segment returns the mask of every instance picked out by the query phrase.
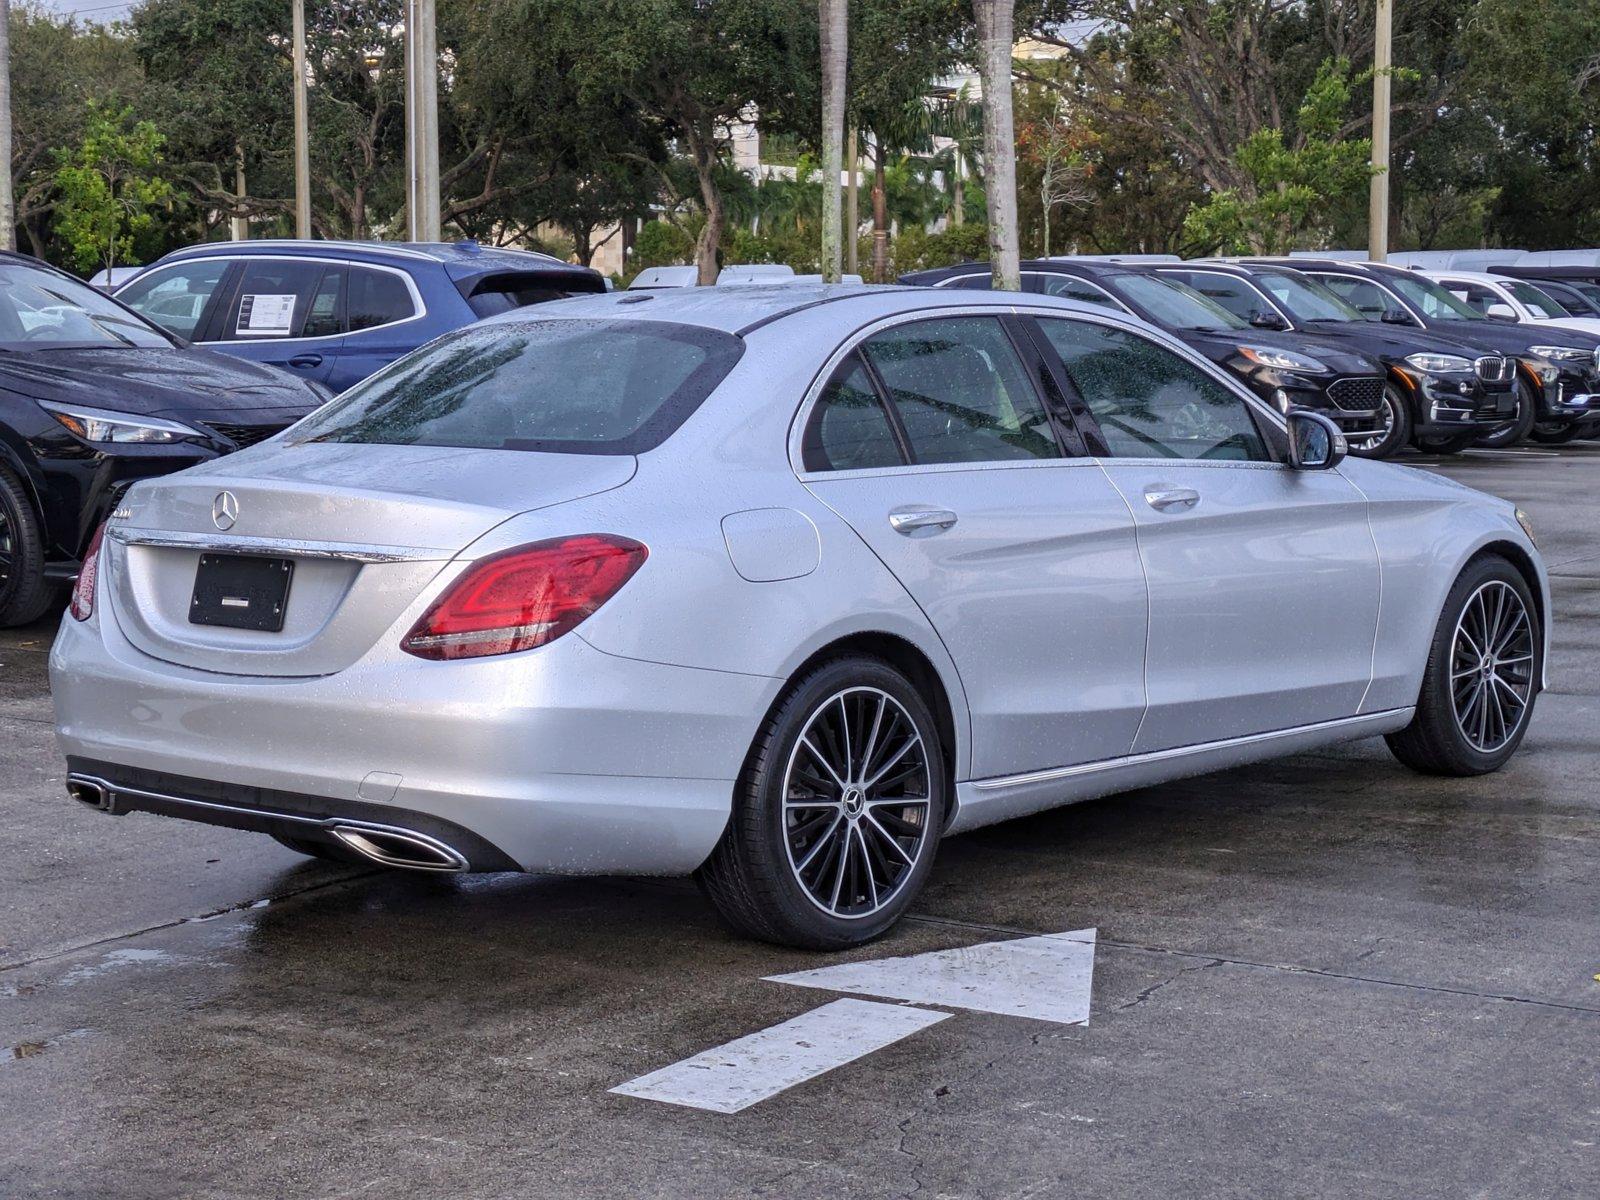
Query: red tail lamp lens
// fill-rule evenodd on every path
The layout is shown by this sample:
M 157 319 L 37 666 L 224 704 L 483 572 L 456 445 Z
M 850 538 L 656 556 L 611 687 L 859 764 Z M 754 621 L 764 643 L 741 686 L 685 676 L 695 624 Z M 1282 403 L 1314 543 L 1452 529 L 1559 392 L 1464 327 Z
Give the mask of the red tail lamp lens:
M 646 546 L 618 536 L 593 534 L 539 542 L 509 550 L 480 561 L 468 570 L 424 614 L 400 644 L 404 651 L 427 660 L 448 660 L 505 654 L 540 647 L 576 627 L 609 600 L 648 558 Z
M 80 567 L 79 573 L 73 589 L 70 605 L 71 616 L 80 621 L 85 621 L 92 615 L 97 581 L 99 560 L 105 526 L 103 522 L 95 532 Z

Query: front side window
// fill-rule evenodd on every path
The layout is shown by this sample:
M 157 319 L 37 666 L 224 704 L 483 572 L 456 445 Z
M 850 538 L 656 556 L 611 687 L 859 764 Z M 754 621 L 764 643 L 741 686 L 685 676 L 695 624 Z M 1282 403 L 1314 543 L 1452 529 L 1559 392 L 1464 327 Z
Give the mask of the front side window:
M 1038 318 L 1039 325 L 1101 429 L 1112 457 L 1261 461 L 1272 461 L 1272 455 L 1244 399 L 1170 350 L 1133 333 L 1086 322 Z
M 1119 292 L 1137 304 L 1159 324 L 1169 329 L 1192 331 L 1221 331 L 1247 328 L 1247 322 L 1191 287 L 1176 280 L 1146 275 L 1129 274 L 1117 277 L 1115 285 Z
M 1566 284 L 1542 281 L 1539 286 L 1540 290 L 1554 299 L 1570 315 L 1582 317 L 1592 317 L 1600 314 L 1600 309 L 1591 298 L 1585 295 L 1575 287 Z
M 1247 281 L 1233 276 L 1201 271 L 1164 271 L 1161 276 L 1174 279 L 1192 289 L 1243 322 L 1247 322 L 1258 313 L 1270 310 L 1270 305 Z
M 1357 311 L 1363 319 L 1370 321 L 1380 321 L 1387 312 L 1394 311 L 1404 313 L 1404 308 L 1381 288 L 1370 281 L 1346 277 L 1325 277 L 1321 280 L 1327 288 Z
M 1391 285 L 1406 301 L 1427 319 L 1454 320 L 1482 320 L 1486 318 L 1433 281 L 1414 276 L 1393 275 L 1388 277 Z
M 1484 285 L 1458 280 L 1443 280 L 1443 284 L 1455 297 L 1479 312 L 1487 315 L 1489 308 L 1496 303 L 1505 303 L 1504 299 Z
M 852 352 L 836 370 L 811 413 L 804 437 L 803 460 L 806 471 L 863 469 L 902 465 L 904 461 L 892 431 L 887 413 L 859 356 Z
M 207 305 L 230 264 L 223 260 L 209 260 L 158 269 L 139 276 L 117 292 L 116 299 L 182 338 L 194 340 Z
M 882 382 L 902 426 L 914 461 L 920 464 L 979 462 L 1060 457 L 1060 451 L 1049 418 L 1002 324 L 992 317 L 958 317 L 919 321 L 872 336 L 862 347 Z
M 1280 306 L 1297 320 L 1346 322 L 1359 320 L 1361 315 L 1334 293 L 1315 281 L 1289 272 L 1265 271 L 1256 276 L 1257 282 Z
M 469 327 L 407 356 L 347 392 L 297 426 L 297 440 L 606 454 L 638 454 L 662 443 L 718 385 L 742 355 L 743 342 L 732 334 L 663 322 L 572 319 Z
M 1539 288 L 1527 283 L 1512 283 L 1505 285 L 1507 289 L 1536 319 L 1551 320 L 1570 315 L 1561 303 Z
M 99 291 L 61 273 L 20 262 L 0 262 L 0 349 L 12 352 L 76 348 L 170 348 L 173 344 L 167 334 L 131 313 Z

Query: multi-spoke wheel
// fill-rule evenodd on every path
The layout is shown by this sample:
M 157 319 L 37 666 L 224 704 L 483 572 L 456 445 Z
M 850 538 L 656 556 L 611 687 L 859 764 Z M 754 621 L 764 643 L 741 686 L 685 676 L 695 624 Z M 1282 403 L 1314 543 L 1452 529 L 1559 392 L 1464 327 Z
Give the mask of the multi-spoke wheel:
M 1543 646 L 1538 614 L 1526 581 L 1510 563 L 1498 556 L 1486 556 L 1471 562 L 1451 590 L 1434 637 L 1414 719 L 1406 728 L 1388 737 L 1390 747 L 1403 763 L 1427 774 L 1478 775 L 1499 768 L 1517 748 L 1527 728 L 1537 693 Z
M 44 576 L 43 540 L 37 517 L 19 479 L 6 467 L 0 465 L 0 627 L 26 624 L 38 618 L 48 607 L 52 598 L 52 588 Z
M 743 931 L 771 941 L 811 948 L 838 948 L 866 941 L 887 929 L 911 902 L 930 870 L 947 806 L 948 778 L 938 726 L 927 703 L 907 677 L 887 663 L 870 657 L 827 661 L 797 681 L 769 717 L 753 749 L 735 797 L 735 810 L 721 842 L 698 874 L 704 889 L 726 918 Z
M 785 836 L 789 865 L 808 897 L 828 914 L 850 918 L 869 916 L 891 902 L 918 863 L 928 836 L 929 783 L 925 742 L 904 707 L 888 693 L 872 687 L 849 687 L 826 699 L 815 709 L 790 753 L 784 788 Z
M 1412 425 L 1408 400 L 1398 384 L 1388 381 L 1384 387 L 1382 405 L 1378 411 L 1372 431 L 1364 434 L 1351 434 L 1347 438 L 1350 453 L 1360 457 L 1379 459 L 1391 457 L 1410 441 Z

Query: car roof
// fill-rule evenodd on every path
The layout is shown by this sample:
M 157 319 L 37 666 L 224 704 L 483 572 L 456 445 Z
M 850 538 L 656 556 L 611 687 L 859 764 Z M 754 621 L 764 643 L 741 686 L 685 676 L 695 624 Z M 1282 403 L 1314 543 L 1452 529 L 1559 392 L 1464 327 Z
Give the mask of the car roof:
M 592 269 L 565 262 L 545 253 L 506 248 L 484 247 L 473 241 L 432 243 L 324 240 L 314 239 L 255 239 L 236 242 L 204 242 L 172 251 L 158 260 L 161 264 L 197 257 L 312 254 L 402 266 L 407 263 L 428 262 L 443 265 L 450 274 L 482 274 L 492 270 L 568 271 L 593 275 Z
M 1414 268 L 1416 272 L 1431 279 L 1447 278 L 1489 284 L 1504 284 L 1512 281 L 1505 276 L 1477 270 L 1460 270 L 1443 267 L 1435 268 Z
M 854 326 L 899 313 L 950 307 L 990 307 L 1003 312 L 1020 305 L 1031 308 L 1045 307 L 1104 316 L 1104 308 L 1047 296 L 1012 292 L 942 290 L 916 286 L 802 283 L 759 286 L 677 288 L 575 297 L 499 314 L 478 324 L 513 324 L 557 318 L 622 319 L 670 322 L 712 329 L 741 336 L 790 316 L 822 306 L 836 307 L 842 322 Z

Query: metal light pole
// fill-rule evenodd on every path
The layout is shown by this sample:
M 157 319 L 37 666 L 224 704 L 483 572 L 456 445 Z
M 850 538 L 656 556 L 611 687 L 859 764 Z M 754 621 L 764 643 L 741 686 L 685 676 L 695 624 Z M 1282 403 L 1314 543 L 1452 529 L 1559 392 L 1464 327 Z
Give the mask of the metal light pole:
M 16 250 L 15 213 L 11 167 L 12 131 L 10 82 L 9 25 L 9 0 L 0 0 L 0 160 L 4 169 L 0 171 L 0 246 L 7 250 Z
M 294 150 L 295 198 L 295 215 L 296 237 L 303 239 L 311 238 L 311 217 L 306 54 L 304 0 L 293 0 Z
M 1369 259 L 1378 262 L 1386 261 L 1389 244 L 1389 182 L 1392 37 L 1392 0 L 1377 0 L 1375 30 L 1372 139 L 1372 165 L 1374 172 L 1370 186 L 1369 223 Z
M 435 0 L 406 0 L 406 45 L 407 221 L 410 241 L 439 241 L 441 237 L 437 102 L 437 52 Z

